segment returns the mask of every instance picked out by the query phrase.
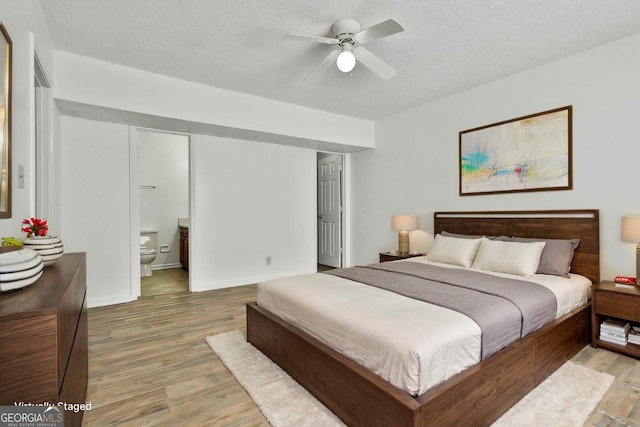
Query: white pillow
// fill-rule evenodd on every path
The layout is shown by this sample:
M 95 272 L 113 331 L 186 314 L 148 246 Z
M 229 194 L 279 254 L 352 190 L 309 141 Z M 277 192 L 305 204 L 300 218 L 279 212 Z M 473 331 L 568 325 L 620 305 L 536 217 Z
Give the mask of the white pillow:
M 479 245 L 484 238 L 478 238 L 474 239 L 466 238 L 458 238 L 448 237 L 437 234 L 433 243 L 427 255 L 427 259 L 431 261 L 463 266 L 467 268 L 471 266 L 476 255 Z
M 513 274 L 524 276 L 533 276 L 537 271 L 543 249 L 546 243 L 544 242 L 529 242 L 531 243 L 496 241 L 487 239 L 483 239 L 478 249 L 472 268 L 483 270 Z

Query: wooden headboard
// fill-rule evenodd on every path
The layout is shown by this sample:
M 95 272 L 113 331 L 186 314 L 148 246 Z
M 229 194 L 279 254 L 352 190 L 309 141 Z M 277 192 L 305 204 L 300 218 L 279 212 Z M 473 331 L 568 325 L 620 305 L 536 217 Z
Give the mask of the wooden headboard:
M 599 210 L 541 210 L 539 211 L 522 211 L 434 212 L 434 235 L 443 231 L 455 233 L 479 235 L 506 236 L 559 239 L 580 239 L 580 243 L 575 252 L 571 267 L 571 272 L 585 276 L 595 283 L 600 281 L 599 254 Z

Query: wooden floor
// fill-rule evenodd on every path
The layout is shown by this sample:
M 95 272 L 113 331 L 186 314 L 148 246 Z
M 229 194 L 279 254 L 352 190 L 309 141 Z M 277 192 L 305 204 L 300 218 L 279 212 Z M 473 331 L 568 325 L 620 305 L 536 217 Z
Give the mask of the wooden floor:
M 141 277 L 141 296 L 147 296 L 174 293 L 184 292 L 189 290 L 189 279 L 188 272 L 181 268 L 172 268 L 168 269 L 153 270 L 151 276 Z
M 245 327 L 245 303 L 256 299 L 256 286 L 244 286 L 193 294 L 183 291 L 144 296 L 132 303 L 89 309 L 89 381 L 87 401 L 92 403 L 92 410 L 85 412 L 83 425 L 90 426 L 117 425 L 122 426 L 270 426 L 244 390 L 205 343 L 204 337 Z M 640 361 L 600 349 L 586 347 L 573 360 L 588 367 L 615 375 L 616 381 L 586 424 L 596 426 L 640 426 Z

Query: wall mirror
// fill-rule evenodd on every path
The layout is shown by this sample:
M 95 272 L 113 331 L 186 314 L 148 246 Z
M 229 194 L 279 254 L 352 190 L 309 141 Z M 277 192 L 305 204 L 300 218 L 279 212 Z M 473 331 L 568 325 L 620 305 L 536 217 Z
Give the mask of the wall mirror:
M 11 218 L 11 99 L 12 43 L 9 35 L 3 23 L 0 23 L 0 31 L 2 35 L 0 38 L 0 218 Z

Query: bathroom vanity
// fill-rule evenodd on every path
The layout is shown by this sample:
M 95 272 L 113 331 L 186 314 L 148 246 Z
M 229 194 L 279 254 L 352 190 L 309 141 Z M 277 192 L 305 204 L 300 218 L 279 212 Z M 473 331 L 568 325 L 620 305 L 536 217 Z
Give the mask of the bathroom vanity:
M 180 262 L 183 268 L 187 270 L 189 269 L 189 227 L 181 225 L 179 226 L 180 234 Z

